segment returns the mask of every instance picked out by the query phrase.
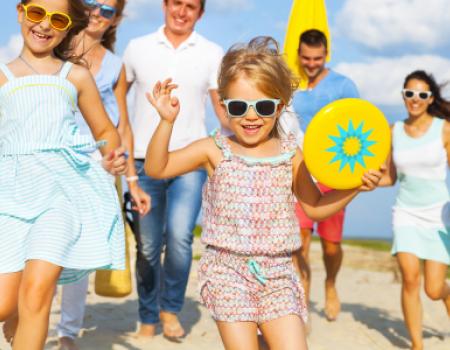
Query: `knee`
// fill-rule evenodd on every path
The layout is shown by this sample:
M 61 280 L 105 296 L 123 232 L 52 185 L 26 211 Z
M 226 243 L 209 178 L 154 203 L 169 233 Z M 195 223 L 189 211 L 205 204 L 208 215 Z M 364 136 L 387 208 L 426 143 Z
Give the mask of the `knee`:
M 55 286 L 51 286 L 47 284 L 43 283 L 36 279 L 31 280 L 23 282 L 19 291 L 19 313 L 25 312 L 28 313 L 39 313 L 49 308 L 55 291 Z
M 443 294 L 444 286 L 443 284 L 438 284 L 426 283 L 425 286 L 425 292 L 428 297 L 433 300 L 439 300 L 443 298 Z
M 338 257 L 342 255 L 342 249 L 340 244 L 338 243 L 329 243 L 323 245 L 323 253 L 325 256 L 333 258 L 334 257 Z
M 419 290 L 420 286 L 420 273 L 411 273 L 407 274 L 403 274 L 402 278 L 402 282 L 403 286 L 406 290 L 411 291 Z

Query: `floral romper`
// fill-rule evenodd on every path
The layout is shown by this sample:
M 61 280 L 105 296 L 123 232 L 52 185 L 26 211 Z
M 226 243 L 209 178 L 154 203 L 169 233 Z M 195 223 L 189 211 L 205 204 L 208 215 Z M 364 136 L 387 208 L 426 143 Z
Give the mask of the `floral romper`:
M 202 243 L 206 244 L 206 251 L 200 262 L 198 271 L 201 302 L 209 309 L 215 320 L 232 322 L 247 321 L 261 323 L 292 314 L 297 315 L 306 323 L 307 313 L 303 288 L 292 262 L 292 252 L 300 248 L 299 228 L 294 209 L 294 197 L 292 191 L 292 159 L 297 147 L 294 138 L 282 139 L 282 151 L 280 155 L 272 158 L 249 158 L 233 154 L 226 138 L 216 131 L 213 136 L 217 146 L 222 150 L 223 160 L 217 165 L 214 175 L 209 178 L 203 193 L 203 226 Z

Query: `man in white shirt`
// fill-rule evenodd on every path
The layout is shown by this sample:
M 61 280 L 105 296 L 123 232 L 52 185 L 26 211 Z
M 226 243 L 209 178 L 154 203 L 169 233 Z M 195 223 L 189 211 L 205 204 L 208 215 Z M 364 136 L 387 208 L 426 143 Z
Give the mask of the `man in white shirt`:
M 148 143 L 160 119 L 156 111 L 146 99 L 145 93 L 152 91 L 155 82 L 171 78 L 178 87 L 173 93 L 180 99 L 181 110 L 174 127 L 169 149 L 175 150 L 207 135 L 205 123 L 205 105 L 208 94 L 222 126 L 226 127 L 227 121 L 217 93 L 217 75 L 223 53 L 222 49 L 194 31 L 195 24 L 202 17 L 206 0 L 163 0 L 163 7 L 165 23 L 158 31 L 131 41 L 125 51 L 124 60 L 129 85 L 134 84 L 135 90 L 135 110 L 131 118 L 134 135 L 136 164 L 140 187 L 152 196 L 152 211 L 139 219 L 140 230 L 136 234 L 138 250 L 136 266 L 139 301 L 139 313 L 141 324 L 138 332 L 138 336 L 153 336 L 158 322 L 162 322 L 164 336 L 172 340 L 177 340 L 185 334 L 177 316 L 182 307 L 192 259 L 192 234 L 201 205 L 201 190 L 206 177 L 204 170 L 198 170 L 185 175 L 166 180 L 157 180 L 144 175 L 143 163 Z M 161 265 L 161 253 L 165 244 L 164 261 Z

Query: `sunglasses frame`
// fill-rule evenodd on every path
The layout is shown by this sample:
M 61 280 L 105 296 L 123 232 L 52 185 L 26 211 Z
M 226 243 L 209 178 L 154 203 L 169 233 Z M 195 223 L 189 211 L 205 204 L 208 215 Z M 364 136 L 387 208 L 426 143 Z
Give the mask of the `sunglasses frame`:
M 411 99 L 415 97 L 416 97 L 422 100 L 426 100 L 430 98 L 432 96 L 432 92 L 430 91 L 423 91 L 408 89 L 402 89 L 402 94 L 405 99 Z M 405 95 L 408 93 L 412 93 L 412 96 L 409 97 Z M 420 95 L 422 94 L 426 94 L 423 96 L 427 96 L 424 98 Z
M 31 3 L 27 5 L 21 4 L 25 14 L 25 18 L 29 21 L 35 23 L 40 23 L 47 19 L 47 17 L 52 28 L 58 31 L 66 31 L 71 27 L 73 23 L 71 17 L 67 14 L 63 12 L 55 11 L 51 12 L 47 11 L 47 9 L 40 5 L 39 5 Z M 31 7 L 35 7 L 41 9 L 45 11 L 45 15 L 42 19 L 37 21 L 30 18 L 28 14 L 28 9 Z M 68 23 L 65 28 L 61 28 L 55 27 L 53 23 L 52 22 L 52 16 L 54 15 L 60 15 L 68 19 Z
M 102 4 L 95 0 L 83 0 L 83 3 L 89 8 L 93 10 L 97 9 L 97 8 L 101 9 L 99 13 L 101 17 L 108 19 L 112 19 L 116 13 L 117 12 L 116 8 L 113 7 L 108 5 Z M 105 15 L 105 11 L 109 11 L 113 14 L 111 16 L 107 15 Z
M 277 109 L 278 107 L 281 103 L 281 99 L 262 98 L 262 99 L 251 100 L 237 99 L 226 99 L 222 100 L 222 102 L 225 106 L 227 113 L 227 115 L 231 118 L 241 118 L 247 115 L 247 114 L 249 110 L 251 106 L 255 112 L 259 117 L 264 118 L 271 118 L 277 113 Z M 271 115 L 263 115 L 258 112 L 256 105 L 258 102 L 262 102 L 264 101 L 268 101 L 273 102 L 275 106 L 274 111 Z M 230 114 L 229 109 L 229 104 L 233 102 L 243 102 L 247 105 L 246 109 L 244 113 L 240 115 L 236 115 Z

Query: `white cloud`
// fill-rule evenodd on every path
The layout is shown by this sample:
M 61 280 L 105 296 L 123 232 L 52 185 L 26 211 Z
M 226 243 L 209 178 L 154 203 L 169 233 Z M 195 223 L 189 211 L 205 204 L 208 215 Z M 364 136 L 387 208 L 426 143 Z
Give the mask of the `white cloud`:
M 448 44 L 447 40 L 450 35 L 450 20 L 448 9 L 448 0 L 347 0 L 337 17 L 336 22 L 338 32 L 361 44 L 371 48 L 380 50 L 395 46 L 412 45 L 419 45 L 425 49 L 434 49 Z
M 163 0 L 128 0 L 125 12 L 128 18 L 133 19 L 137 18 L 154 11 L 161 11 L 162 5 Z M 252 8 L 254 0 L 206 0 L 206 12 L 217 12 L 221 13 L 233 11 L 238 10 L 248 10 Z
M 348 63 L 340 63 L 333 69 L 351 78 L 357 85 L 362 98 L 366 99 L 376 104 L 388 106 L 393 106 L 403 104 L 400 93 L 406 75 L 417 69 L 422 69 L 433 74 L 438 83 L 443 83 L 449 80 L 450 74 L 450 59 L 438 56 L 428 55 L 409 55 L 397 58 L 371 58 L 370 62 L 366 63 L 360 63 L 356 62 Z
M 23 40 L 21 35 L 20 34 L 16 34 L 12 36 L 11 36 L 6 46 L 2 47 L 0 47 L 0 62 L 5 63 L 6 63 L 18 56 L 23 45 Z

